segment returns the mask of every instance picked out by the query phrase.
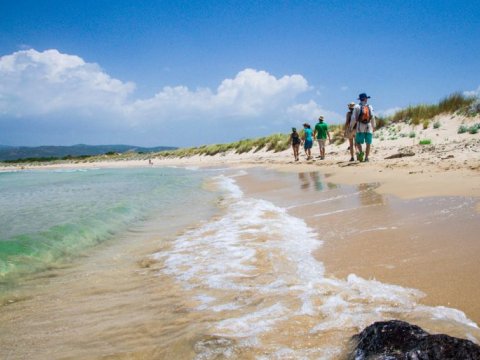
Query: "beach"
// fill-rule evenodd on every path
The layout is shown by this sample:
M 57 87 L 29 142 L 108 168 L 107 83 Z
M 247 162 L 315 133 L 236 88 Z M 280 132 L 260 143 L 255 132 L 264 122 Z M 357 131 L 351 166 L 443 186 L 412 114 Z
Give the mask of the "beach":
M 100 169 L 140 169 L 160 171 L 165 168 L 187 169 L 191 172 L 208 172 L 202 187 L 219 195 L 204 212 L 190 205 L 192 216 L 183 216 L 182 208 L 166 222 L 152 215 L 96 247 L 89 248 L 75 261 L 25 277 L 21 285 L 6 293 L 0 308 L 1 331 L 0 335 L 1 355 L 6 358 L 183 358 L 209 359 L 220 358 L 313 358 L 338 359 L 345 355 L 349 337 L 374 321 L 386 319 L 402 319 L 418 325 L 433 333 L 444 333 L 480 343 L 480 308 L 477 300 L 480 295 L 478 275 L 480 202 L 480 140 L 477 134 L 457 134 L 458 124 L 479 122 L 479 118 L 449 117 L 436 119 L 442 124 L 438 129 L 404 128 L 396 133 L 416 132 L 418 136 L 382 140 L 376 134 L 370 163 L 350 162 L 346 143 L 327 146 L 326 159 L 293 161 L 291 150 L 278 153 L 264 151 L 185 158 L 153 158 L 153 166 L 143 159 L 121 162 L 69 163 L 41 166 L 44 171 L 83 169 L 94 173 Z M 38 171 L 38 166 L 5 166 L 2 171 Z M 432 139 L 431 145 L 418 145 L 419 137 Z M 314 143 L 313 155 L 319 155 Z

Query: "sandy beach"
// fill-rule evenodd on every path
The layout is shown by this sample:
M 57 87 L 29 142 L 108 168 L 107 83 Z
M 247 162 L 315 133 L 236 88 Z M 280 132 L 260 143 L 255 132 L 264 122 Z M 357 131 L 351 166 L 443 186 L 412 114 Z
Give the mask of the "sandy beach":
M 294 162 L 291 148 L 279 153 L 262 150 L 239 154 L 232 152 L 219 154 L 212 156 L 196 156 L 181 158 L 167 158 L 152 156 L 153 166 L 145 160 L 111 161 L 105 155 L 105 161 L 80 161 L 38 165 L 34 164 L 24 164 L 0 166 L 0 171 L 16 171 L 43 168 L 47 169 L 82 168 L 116 168 L 158 166 L 205 167 L 221 166 L 238 167 L 260 166 L 281 171 L 298 172 L 317 170 L 330 177 L 332 182 L 348 184 L 358 184 L 368 182 L 380 182 L 377 192 L 411 199 L 424 196 L 480 196 L 480 135 L 467 133 L 459 134 L 458 130 L 461 125 L 469 126 L 480 123 L 480 116 L 470 117 L 449 114 L 437 116 L 430 121 L 430 126 L 426 129 L 421 125 L 394 124 L 376 131 L 369 163 L 349 162 L 348 142 L 339 145 L 327 144 L 325 161 L 317 159 L 319 152 L 317 142 L 313 147 L 313 159 L 307 161 L 306 156 L 302 155 L 299 162 Z M 430 145 L 419 145 L 420 140 L 431 140 Z M 439 123 L 438 129 L 433 127 L 433 123 Z
M 323 244 L 312 255 L 325 266 L 325 273 L 334 279 L 345 280 L 351 275 L 418 290 L 425 294 L 420 303 L 430 306 L 450 307 L 463 311 L 470 320 L 480 324 L 480 283 L 478 279 L 480 200 L 480 138 L 478 134 L 457 134 L 458 125 L 478 123 L 480 119 L 445 116 L 437 119 L 442 125 L 437 129 L 394 125 L 396 133 L 416 132 L 416 138 L 398 136 L 391 140 L 379 140 L 389 129 L 376 133 L 370 163 L 349 162 L 347 143 L 327 146 L 325 161 L 317 159 L 307 161 L 303 155 L 298 163 L 294 161 L 290 150 L 279 153 L 261 151 L 253 153 L 164 159 L 153 157 L 153 166 L 144 160 L 71 163 L 36 166 L 5 166 L 2 171 L 22 171 L 32 169 L 159 167 L 224 167 L 236 171 L 247 170 L 234 178 L 246 195 L 267 200 L 303 220 L 317 232 Z M 188 314 L 181 321 L 202 324 L 206 320 L 189 313 L 192 304 L 178 296 L 165 298 L 144 275 L 151 271 L 161 271 L 161 266 L 150 263 L 149 254 L 158 250 L 155 240 L 135 248 L 130 242 L 122 242 L 93 258 L 100 263 L 109 264 L 132 256 L 121 271 L 107 272 L 109 276 L 86 288 L 78 280 L 78 272 L 67 270 L 64 278 L 39 293 L 37 297 L 7 304 L 12 311 L 0 311 L 1 318 L 12 326 L 9 330 L 17 336 L 31 326 L 32 333 L 25 341 L 35 347 L 44 348 L 41 342 L 46 341 L 45 347 L 71 342 L 79 345 L 74 355 L 80 358 L 90 358 L 92 354 L 83 347 L 89 341 L 95 343 L 93 332 L 79 343 L 75 337 L 97 326 L 84 323 L 77 332 L 61 333 L 58 328 L 51 328 L 53 337 L 48 339 L 38 335 L 43 331 L 49 313 L 64 312 L 62 323 L 66 328 L 69 319 L 80 320 L 83 312 L 100 311 L 99 305 L 92 306 L 90 300 L 99 299 L 102 307 L 109 307 L 109 288 L 121 289 L 121 296 L 114 297 L 109 317 L 116 320 L 110 323 L 111 327 L 101 330 L 105 337 L 104 342 L 99 342 L 97 355 L 108 353 L 107 341 L 125 335 L 115 329 L 114 324 L 149 334 L 147 338 L 125 338 L 124 355 L 113 358 L 166 357 L 170 352 L 154 350 L 156 337 L 168 335 L 168 328 L 161 328 L 165 322 L 175 322 L 174 316 L 164 312 L 159 319 L 155 311 L 163 306 L 174 308 L 176 312 Z M 461 337 L 465 334 L 456 329 L 425 322 L 418 324 L 431 331 L 440 331 Z M 175 345 L 175 332 L 168 336 L 172 345 L 171 354 L 192 358 L 194 353 L 185 349 L 185 344 Z M 144 289 L 140 308 L 135 309 L 135 322 L 124 312 L 128 301 L 138 302 L 139 287 Z M 72 349 L 66 345 L 52 353 L 56 359 Z M 178 287 L 165 275 L 161 280 L 170 288 Z M 189 328 L 185 336 L 193 343 L 196 332 Z M 50 305 L 40 314 L 34 309 L 44 302 Z M 418 145 L 419 139 L 431 139 L 431 145 Z M 62 287 L 69 283 L 71 291 L 62 295 Z M 81 265 L 84 274 L 91 274 L 87 264 Z M 311 340 L 321 347 L 324 340 Z M 18 321 L 28 313 L 28 322 Z M 71 313 L 71 305 L 75 303 L 75 315 Z M 313 155 L 319 155 L 314 143 Z M 49 282 L 48 272 L 42 282 Z M 63 299 L 52 305 L 52 299 Z M 176 236 L 173 229 L 168 238 Z M 178 294 L 187 291 L 176 288 Z

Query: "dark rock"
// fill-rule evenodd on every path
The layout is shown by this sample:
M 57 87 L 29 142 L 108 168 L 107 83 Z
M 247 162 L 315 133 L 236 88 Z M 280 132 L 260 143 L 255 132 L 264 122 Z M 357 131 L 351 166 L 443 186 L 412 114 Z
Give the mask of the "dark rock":
M 394 320 L 385 322 L 377 322 L 367 327 L 360 333 L 352 337 L 352 341 L 354 348 L 347 359 L 352 360 L 442 360 L 450 359 L 475 360 L 480 359 L 480 347 L 469 340 L 461 339 L 442 334 L 436 335 L 431 335 L 419 327 L 402 321 Z

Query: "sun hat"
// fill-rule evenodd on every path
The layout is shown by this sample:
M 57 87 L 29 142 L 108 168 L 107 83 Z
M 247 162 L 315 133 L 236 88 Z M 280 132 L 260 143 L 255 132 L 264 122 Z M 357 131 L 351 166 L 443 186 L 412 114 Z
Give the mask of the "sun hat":
M 364 93 L 360 93 L 362 94 L 359 94 L 359 98 L 357 99 L 362 100 L 364 100 L 369 98 L 371 97 L 366 95 L 368 94 Z
M 348 105 L 349 108 L 353 108 L 355 106 L 355 102 L 350 102 Z
M 323 121 L 324 120 L 324 116 L 320 115 L 322 116 L 319 116 L 319 121 Z

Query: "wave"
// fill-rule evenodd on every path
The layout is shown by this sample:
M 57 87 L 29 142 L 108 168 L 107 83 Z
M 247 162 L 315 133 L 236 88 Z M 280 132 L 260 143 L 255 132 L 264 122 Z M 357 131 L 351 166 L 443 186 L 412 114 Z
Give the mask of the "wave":
M 247 347 L 262 347 L 262 339 L 268 338 L 270 334 L 285 332 L 296 323 L 301 323 L 307 334 L 326 337 L 339 333 L 358 331 L 375 321 L 398 318 L 450 323 L 463 329 L 466 335 L 478 334 L 478 326 L 459 310 L 439 306 L 433 307 L 418 303 L 424 294 L 418 290 L 364 279 L 352 273 L 345 279 L 338 279 L 326 276 L 323 264 L 315 259 L 312 253 L 321 247 L 322 243 L 317 233 L 302 220 L 288 214 L 287 209 L 281 208 L 267 201 L 246 197 L 231 177 L 219 176 L 215 178 L 226 193 L 222 201 L 225 212 L 222 216 L 184 234 L 176 239 L 171 249 L 152 255 L 155 259 L 164 263 L 163 272 L 176 278 L 186 291 L 190 291 L 197 302 L 197 311 L 223 314 L 220 319 L 210 321 L 210 331 L 213 335 L 238 339 L 240 344 Z M 336 346 L 315 350 L 306 348 L 295 350 L 288 348 L 276 349 L 277 353 L 297 357 L 316 355 L 325 358 L 337 356 L 341 350 Z
M 133 221 L 141 216 L 139 209 L 122 205 L 105 210 L 98 214 L 91 214 L 87 219 L 78 219 L 78 222 L 72 222 L 53 226 L 44 231 L 19 235 L 0 241 L 0 280 L 4 282 L 14 280 L 17 276 L 28 273 L 32 273 L 64 264 L 67 260 L 78 256 L 81 251 L 85 249 L 110 239 L 113 235 L 123 230 Z

